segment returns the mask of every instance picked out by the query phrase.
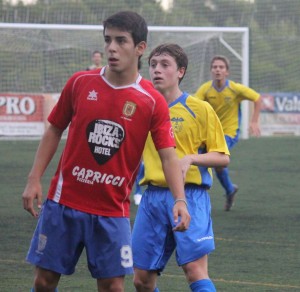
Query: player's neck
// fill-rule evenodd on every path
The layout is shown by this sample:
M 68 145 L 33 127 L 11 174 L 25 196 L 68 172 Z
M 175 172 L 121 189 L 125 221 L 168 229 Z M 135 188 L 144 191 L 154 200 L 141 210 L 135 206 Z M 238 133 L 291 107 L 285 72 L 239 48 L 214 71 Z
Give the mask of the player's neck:
M 139 75 L 139 73 L 137 69 L 122 71 L 114 71 L 110 70 L 109 66 L 106 66 L 106 69 L 104 75 L 107 80 L 113 85 L 118 87 L 123 86 L 129 85 L 135 83 Z
M 226 82 L 226 79 L 222 79 L 220 80 L 214 80 L 214 86 L 219 89 L 223 88 Z
M 164 96 L 168 104 L 172 103 L 174 101 L 179 98 L 182 94 L 182 92 L 179 87 L 175 87 L 175 88 L 168 89 L 163 92 L 161 92 Z

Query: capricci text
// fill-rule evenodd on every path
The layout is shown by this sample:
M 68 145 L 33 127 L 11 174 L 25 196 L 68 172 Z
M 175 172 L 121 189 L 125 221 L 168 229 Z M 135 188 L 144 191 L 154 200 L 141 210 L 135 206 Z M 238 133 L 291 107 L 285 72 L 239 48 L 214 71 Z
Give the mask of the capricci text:
M 123 182 L 125 181 L 125 177 L 117 176 L 111 175 L 113 174 L 102 173 L 98 171 L 94 171 L 90 169 L 80 168 L 79 166 L 75 166 L 72 171 L 72 175 L 76 177 L 77 181 L 93 185 L 94 183 L 109 184 L 116 186 L 122 186 Z

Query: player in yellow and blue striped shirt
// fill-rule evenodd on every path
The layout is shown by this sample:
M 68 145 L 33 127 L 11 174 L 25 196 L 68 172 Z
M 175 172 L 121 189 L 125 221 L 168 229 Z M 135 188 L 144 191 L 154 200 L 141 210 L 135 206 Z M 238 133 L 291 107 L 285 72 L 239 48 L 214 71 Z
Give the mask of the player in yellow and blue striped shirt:
M 208 254 L 214 250 L 214 236 L 212 227 L 210 198 L 207 190 L 212 186 L 212 175 L 210 167 L 227 166 L 229 162 L 229 154 L 221 124 L 216 114 L 210 105 L 193 97 L 179 88 L 179 84 L 185 74 L 188 63 L 187 57 L 182 48 L 175 44 L 165 44 L 159 46 L 151 52 L 149 58 L 150 76 L 155 88 L 163 94 L 169 106 L 171 120 L 176 143 L 176 152 L 180 159 L 185 185 L 186 200 L 174 200 L 163 173 L 163 168 L 150 135 L 148 137 L 143 154 L 144 168 L 144 177 L 140 183 L 146 184 L 147 188 L 142 197 L 135 220 L 132 236 L 134 268 L 134 283 L 137 291 L 159 291 L 156 285 L 157 276 L 165 267 L 175 248 L 177 264 L 182 267 L 192 292 L 209 291 L 216 291 L 213 283 L 208 276 Z M 189 228 L 183 232 L 175 232 L 172 212 L 173 204 L 183 203 L 187 204 L 191 219 Z
M 245 85 L 237 83 L 227 79 L 229 72 L 229 60 L 223 56 L 215 56 L 211 62 L 211 68 L 212 80 L 205 83 L 197 90 L 195 96 L 200 99 L 206 101 L 213 107 L 219 118 L 222 125 L 226 140 L 229 150 L 237 143 L 239 139 L 241 116 L 241 110 L 240 105 L 243 100 L 248 100 L 254 102 L 254 109 L 250 124 L 250 133 L 256 136 L 260 136 L 260 129 L 258 121 L 260 110 L 260 94 Z M 226 193 L 225 211 L 229 211 L 233 204 L 236 192 L 238 191 L 238 186 L 232 183 L 229 174 L 228 168 L 220 167 L 215 168 L 217 176 Z

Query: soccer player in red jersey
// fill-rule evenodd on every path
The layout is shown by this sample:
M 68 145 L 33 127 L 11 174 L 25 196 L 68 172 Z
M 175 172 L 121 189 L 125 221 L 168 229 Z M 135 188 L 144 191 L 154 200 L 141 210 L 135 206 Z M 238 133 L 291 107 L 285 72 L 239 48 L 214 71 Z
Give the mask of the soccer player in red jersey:
M 40 213 L 37 227 L 33 236 L 27 257 L 28 261 L 36 266 L 34 285 L 34 291 L 55 291 L 62 273 L 68 275 L 73 273 L 77 262 L 85 247 L 89 269 L 93 278 L 97 279 L 98 291 L 124 291 L 124 276 L 133 272 L 129 211 L 130 203 L 130 194 L 139 165 L 147 136 L 150 131 L 160 157 L 167 182 L 176 201 L 173 208 L 174 219 L 177 223 L 176 230 L 185 231 L 189 225 L 190 217 L 186 207 L 182 173 L 174 148 L 175 144 L 167 104 L 162 95 L 155 90 L 151 83 L 140 76 L 138 70 L 140 59 L 146 49 L 147 27 L 145 20 L 135 12 L 123 11 L 110 16 L 104 22 L 105 53 L 108 65 L 100 69 L 75 73 L 67 82 L 56 105 L 48 117 L 49 125 L 39 145 L 23 196 L 23 207 L 36 218 L 38 214 L 34 207 L 34 200 L 41 207 L 42 195 L 41 178 L 56 150 L 64 130 L 69 127 L 68 137 L 55 174 L 52 179 L 49 191 Z

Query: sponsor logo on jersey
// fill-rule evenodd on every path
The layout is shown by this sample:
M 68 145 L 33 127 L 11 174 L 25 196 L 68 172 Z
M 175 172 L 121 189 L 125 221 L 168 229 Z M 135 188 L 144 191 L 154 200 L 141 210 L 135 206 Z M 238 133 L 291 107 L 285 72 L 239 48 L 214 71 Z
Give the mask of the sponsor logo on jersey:
M 77 181 L 88 184 L 92 185 L 95 183 L 108 184 L 121 187 L 124 181 L 125 181 L 125 177 L 118 176 L 112 175 L 114 174 L 103 173 L 89 169 L 78 167 L 80 166 L 75 166 L 72 171 L 72 175 L 76 177 Z
M 89 92 L 89 96 L 88 94 L 87 100 L 97 101 L 98 97 L 97 96 L 98 94 L 99 93 L 94 90 L 90 91 Z
M 172 119 L 171 117 L 172 126 L 175 133 L 178 133 L 182 130 L 183 126 L 184 119 L 181 117 L 173 117 Z
M 116 154 L 120 147 L 123 141 L 125 136 L 125 132 L 122 126 L 114 122 L 107 120 L 94 120 L 88 124 L 86 131 L 87 141 L 91 152 L 94 158 L 100 165 L 104 164 L 109 160 Z
M 128 101 L 126 101 L 126 103 L 124 105 L 123 110 L 122 112 L 125 117 L 129 118 L 133 116 L 136 110 L 136 104 L 132 102 Z

